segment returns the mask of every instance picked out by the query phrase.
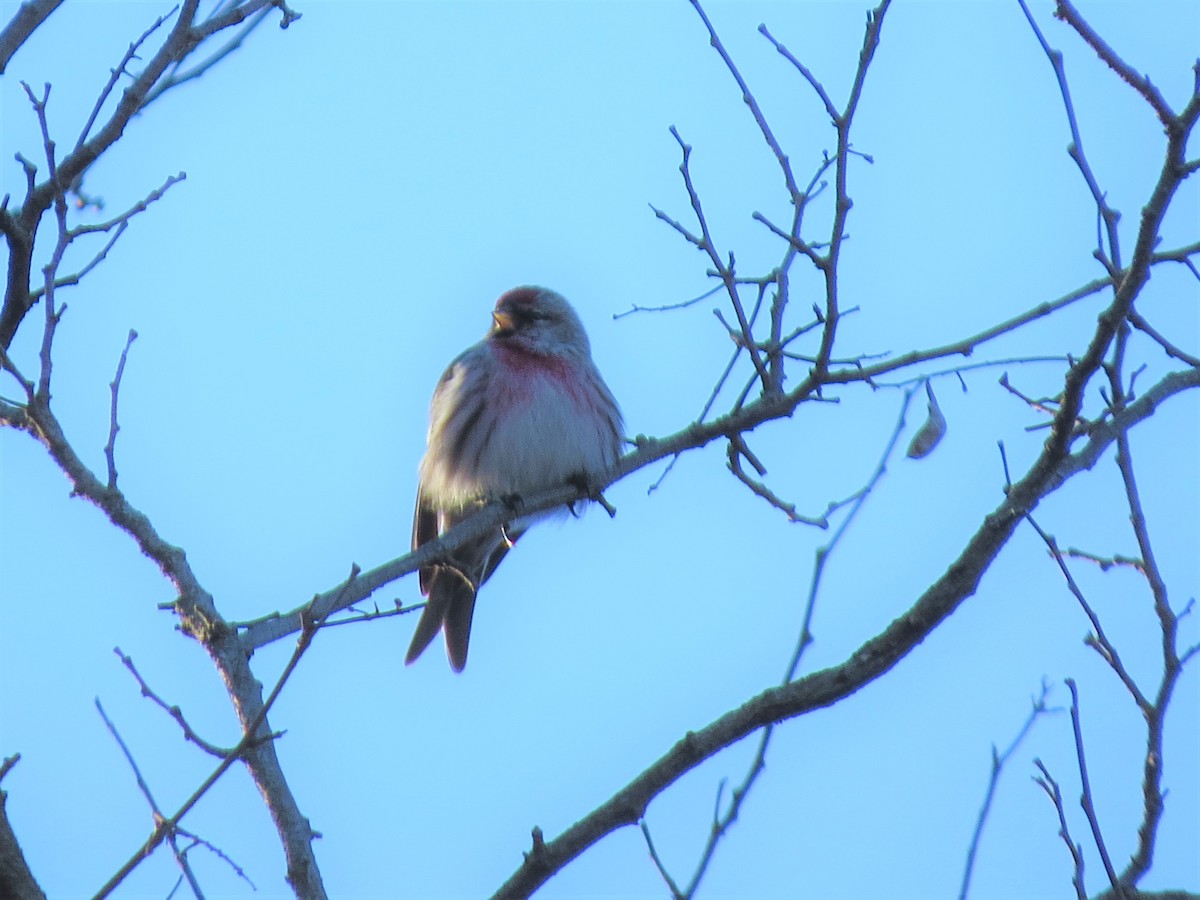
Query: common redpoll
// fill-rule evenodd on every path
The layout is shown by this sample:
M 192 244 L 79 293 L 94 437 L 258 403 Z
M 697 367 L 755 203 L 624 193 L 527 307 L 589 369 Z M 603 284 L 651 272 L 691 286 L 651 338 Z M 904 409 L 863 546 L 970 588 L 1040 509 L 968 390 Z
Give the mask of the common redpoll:
M 573 482 L 589 483 L 612 467 L 620 455 L 622 428 L 620 409 L 591 359 L 588 336 L 576 312 L 563 296 L 545 288 L 524 285 L 501 295 L 492 314 L 493 324 L 483 339 L 456 358 L 441 377 L 432 399 L 426 452 L 422 460 L 413 531 L 413 549 L 431 541 L 493 499 L 527 495 Z M 405 659 L 408 664 L 417 659 L 440 630 L 444 631 L 448 658 L 455 672 L 464 669 L 477 592 L 495 570 L 512 545 L 532 523 L 553 513 L 522 516 L 458 549 L 448 560 L 420 569 L 420 588 L 428 599 Z

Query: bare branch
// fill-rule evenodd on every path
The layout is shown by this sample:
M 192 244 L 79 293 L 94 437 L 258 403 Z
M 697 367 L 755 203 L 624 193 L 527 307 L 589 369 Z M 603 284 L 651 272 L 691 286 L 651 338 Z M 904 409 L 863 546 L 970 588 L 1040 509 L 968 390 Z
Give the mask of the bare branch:
M 632 302 L 629 309 L 612 315 L 612 320 L 618 320 L 635 313 L 646 312 L 663 312 L 686 308 L 694 305 L 720 291 L 723 287 L 718 285 L 698 296 L 682 302 L 652 307 L 644 307 Z M 672 222 L 669 217 L 655 209 L 656 214 L 665 221 Z
M 27 0 L 21 3 L 13 17 L 0 34 L 0 76 L 4 73 L 10 60 L 29 37 L 61 4 L 64 0 Z
M 1163 165 L 1148 202 L 1143 207 L 1132 259 L 1128 269 L 1121 274 L 1112 303 L 1100 316 L 1098 326 L 1085 353 L 1072 369 L 1065 381 L 1062 405 L 1055 417 L 1050 442 L 1066 448 L 1072 437 L 1085 386 L 1101 365 L 1108 349 L 1121 327 L 1148 277 L 1154 251 L 1160 240 L 1160 228 L 1170 202 L 1187 174 L 1184 167 L 1187 140 L 1200 115 L 1200 89 L 1197 89 L 1185 110 L 1166 127 L 1167 145 Z M 1019 0 L 1034 32 L 1054 67 L 1064 99 L 1076 147 L 1080 142 L 1061 64 L 1061 55 L 1050 49 L 1024 3 Z M 1104 216 L 1109 227 L 1113 266 L 1120 268 L 1120 260 L 1117 251 L 1115 218 Z M 1098 207 L 1102 213 L 1108 208 L 1089 170 L 1081 164 L 1081 171 L 1088 180 Z
M 1129 321 L 1133 326 L 1146 334 L 1161 346 L 1168 356 L 1179 360 L 1189 365 L 1200 367 L 1200 359 L 1178 348 L 1151 326 L 1137 310 L 1132 310 L 1129 317 Z
M 1039 696 L 1033 702 L 1031 710 L 1017 734 L 1002 754 L 992 745 L 992 760 L 990 777 L 968 851 L 963 879 L 959 894 L 959 900 L 966 900 L 968 894 L 975 861 L 984 826 L 989 815 L 1001 773 L 1008 761 L 1028 736 L 1039 717 L 1051 711 L 1046 705 L 1050 689 L 1047 681 L 1043 679 Z
M 1001 366 L 1024 365 L 1043 363 L 1070 364 L 1069 358 L 1064 356 L 1027 356 L 990 360 L 962 365 L 958 365 L 914 376 L 898 381 L 874 381 L 878 387 L 904 387 L 951 375 L 958 376 L 961 385 L 965 385 L 962 375 L 967 372 Z
M 52 345 L 56 329 L 65 308 L 56 309 L 53 291 L 57 271 L 70 241 L 66 219 L 67 211 L 64 193 L 59 178 L 55 143 L 50 137 L 46 111 L 51 89 L 46 83 L 41 99 L 37 98 L 28 84 L 22 81 L 22 86 L 35 111 L 43 140 L 43 146 L 49 173 L 48 183 L 54 187 L 53 202 L 57 227 L 57 238 L 50 260 L 43 269 L 45 284 L 44 325 L 39 357 L 41 366 L 36 393 L 38 398 L 48 402 L 52 372 Z
M 0 789 L 0 894 L 6 897 L 18 897 L 24 900 L 45 900 L 45 895 L 37 883 L 28 866 L 7 815 L 7 793 Z M 15 754 L 0 761 L 0 782 L 8 774 L 20 759 L 20 754 Z
M 247 37 L 258 27 L 271 11 L 270 7 L 265 7 L 251 15 L 231 39 L 204 60 L 183 73 L 178 72 L 184 61 L 180 60 L 172 65 L 170 74 L 163 78 L 147 95 L 143 103 L 143 109 L 152 103 L 166 91 L 192 80 L 199 78 L 218 63 L 242 47 Z
M 101 249 L 84 267 L 74 274 L 67 276 L 56 277 L 52 284 L 53 289 L 75 286 L 102 261 L 107 258 L 109 252 L 128 227 L 127 223 L 122 223 L 113 233 Z M 35 302 L 41 298 L 47 290 L 44 286 L 30 291 L 31 302 Z
M 1073 679 L 1068 678 L 1064 680 L 1070 692 L 1072 700 L 1070 709 L 1082 789 L 1081 804 L 1090 826 L 1094 840 L 1112 887 L 1119 900 L 1124 900 L 1124 891 L 1114 869 L 1096 816 L 1090 783 L 1087 770 L 1080 718 L 1077 687 Z
M 253 890 L 257 891 L 257 887 L 243 868 L 221 849 L 212 843 L 182 827 L 177 827 L 175 830 L 177 835 L 186 839 L 192 843 L 182 851 L 185 856 L 197 846 L 204 848 L 228 865 L 238 877 L 246 882 Z
M 827 543 L 816 551 L 808 594 L 803 611 L 797 639 L 781 685 L 788 685 L 794 680 L 807 647 L 813 642 L 811 628 L 825 567 L 875 487 L 880 483 L 887 469 L 887 464 L 895 451 L 904 428 L 913 391 L 906 391 L 895 426 L 876 467 L 862 488 L 856 492 L 851 501 L 851 508 Z M 720 812 L 720 790 L 718 794 L 711 828 L 696 869 L 683 896 L 688 899 L 694 897 L 721 841 L 737 819 L 743 803 L 765 768 L 766 757 L 775 729 L 775 723 L 770 723 L 762 729 L 756 753 L 741 783 L 733 789 L 729 806 L 723 816 Z
M 797 512 L 795 504 L 782 500 L 763 483 L 749 476 L 742 467 L 741 460 L 745 457 L 756 469 L 761 477 L 767 472 L 757 461 L 740 434 L 730 439 L 727 454 L 728 459 L 727 466 L 732 473 L 755 494 L 786 515 L 789 522 L 807 524 L 822 528 L 828 528 L 828 521 L 826 517 L 815 518 L 803 516 Z
M 828 373 L 824 380 L 827 384 L 861 380 L 872 380 L 881 375 L 919 363 L 955 355 L 968 356 L 979 346 L 1004 334 L 1012 332 L 1023 326 L 1092 295 L 1110 285 L 1110 278 L 1101 278 L 1093 281 L 1055 300 L 1042 303 L 1015 317 L 955 342 L 931 349 L 911 351 L 872 366 L 856 368 L 852 371 L 835 370 Z
M 264 729 L 267 715 L 319 629 L 321 617 L 314 614 L 312 608 L 317 603 L 315 599 L 303 613 L 301 632 L 292 655 L 268 697 L 260 705 L 244 728 L 242 738 L 210 775 L 183 804 L 176 813 L 169 817 L 157 817 L 154 832 L 125 864 L 97 893 L 97 899 L 109 896 L 131 871 L 156 848 L 235 761 L 248 755 L 252 749 L 272 746 L 277 735 Z M 324 889 L 314 868 L 313 874 L 318 880 L 299 885 L 289 864 L 289 881 L 297 895 L 303 897 L 325 897 Z M 343 587 L 349 588 L 359 576 L 359 568 L 353 565 Z M 318 837 L 305 819 L 303 823 L 307 843 Z M 272 797 L 267 800 L 279 826 L 277 808 Z M 287 850 L 287 835 L 282 835 Z
M 122 77 L 131 77 L 126 68 L 137 57 L 138 51 L 148 38 L 164 24 L 179 9 L 177 4 L 165 15 L 159 17 L 134 41 L 130 43 L 117 66 L 110 70 L 110 77 L 102 89 L 80 133 L 75 146 L 76 152 L 84 145 L 113 89 Z
M 25 199 L 18 214 L 0 216 L 0 225 L 9 242 L 10 255 L 7 287 L 3 307 L 0 311 L 0 346 L 7 348 L 33 302 L 29 282 L 34 239 L 42 215 L 70 189 L 81 182 L 83 175 L 100 156 L 120 138 L 132 118 L 145 107 L 146 99 L 169 68 L 185 60 L 211 36 L 226 28 L 235 27 L 259 11 L 274 7 L 283 13 L 281 25 L 285 27 L 298 17 L 282 0 L 249 0 L 195 25 L 200 0 L 182 0 L 182 5 L 168 34 L 143 69 L 122 92 L 109 118 L 92 133 L 97 113 L 85 128 L 77 146 L 64 157 L 46 181 L 36 185 L 32 166 L 25 166 L 29 183 Z M 132 56 L 133 48 L 113 74 L 113 86 Z M 97 110 L 103 105 L 106 94 L 102 94 Z
M 1148 704 L 1142 709 L 1147 727 L 1147 745 L 1143 774 L 1143 821 L 1138 831 L 1140 841 L 1121 878 L 1122 885 L 1135 885 L 1149 869 L 1164 809 L 1162 783 L 1164 764 L 1164 729 L 1166 712 L 1183 664 L 1177 653 L 1178 619 L 1171 607 L 1166 586 L 1154 553 L 1135 477 L 1128 434 L 1121 434 L 1117 440 L 1117 464 L 1122 476 L 1132 526 L 1141 557 L 1141 571 L 1150 589 L 1162 636 L 1162 654 L 1163 674 L 1153 705 Z
M 350 610 L 356 614 L 333 620 L 328 620 L 321 622 L 320 627 L 326 629 L 342 625 L 346 625 L 372 621 L 376 619 L 395 617 L 421 611 L 426 606 L 425 601 L 404 606 L 398 599 L 392 609 L 375 609 L 369 612 L 358 612 L 351 606 Z M 251 623 L 230 623 L 239 629 L 246 627 Z
M 116 229 L 101 249 L 81 270 L 69 276 L 55 277 L 53 281 L 53 289 L 76 285 L 100 263 L 106 258 L 109 252 L 128 227 L 130 220 L 161 198 L 171 186 L 186 179 L 186 173 L 181 172 L 176 175 L 168 177 L 162 186 L 152 192 L 121 214 L 105 222 L 77 226 L 67 231 L 67 243 L 71 243 L 80 236 L 96 233 L 104 233 Z M 35 302 L 45 294 L 47 288 L 43 286 L 30 292 L 31 302 Z
M 182 729 L 185 739 L 195 744 L 209 754 L 221 758 L 228 757 L 233 751 L 228 748 L 221 748 L 201 738 L 190 725 L 177 705 L 169 705 L 152 689 L 138 671 L 131 658 L 123 653 L 118 646 L 113 651 L 137 681 L 142 695 L 151 700 L 170 715 Z
M 1059 836 L 1065 843 L 1072 858 L 1073 866 L 1072 882 L 1075 889 L 1077 900 L 1088 900 L 1084 883 L 1084 859 L 1081 846 L 1072 840 L 1067 822 L 1060 787 L 1039 758 L 1033 762 L 1040 772 L 1041 776 L 1034 776 L 1034 781 L 1041 787 L 1051 800 L 1055 807 L 1060 825 Z
M 716 275 L 722 280 L 736 315 L 745 345 L 765 390 L 770 390 L 770 379 L 760 354 L 738 292 L 738 286 L 735 278 L 733 258 L 726 264 L 717 248 L 710 231 L 699 196 L 695 188 L 690 171 L 690 156 L 693 148 L 684 141 L 675 127 L 671 125 L 670 132 L 681 148 L 682 158 L 680 169 L 693 211 L 701 231 L 700 236 L 691 235 L 681 226 L 656 210 L 656 214 L 667 221 L 701 250 L 706 253 L 712 262 Z
M 21 373 L 4 348 L 0 347 L 0 370 L 7 372 L 16 380 L 24 392 L 27 402 L 32 402 L 35 394 L 35 385 Z M 26 415 L 24 408 L 9 407 L 0 413 L 0 423 L 9 424 L 19 428 L 25 428 L 15 421 L 16 416 L 25 419 Z
M 117 743 L 133 772 L 139 789 L 149 805 L 156 824 L 162 821 L 161 811 L 132 753 L 113 723 L 106 713 L 98 697 L 93 700 L 95 706 L 111 735 Z M 179 848 L 175 829 L 171 827 L 165 829 L 164 839 L 170 847 L 184 879 L 188 882 L 195 897 L 202 900 L 204 895 L 184 853 Z
M 789 196 L 796 206 L 801 205 L 802 199 L 791 169 L 790 162 L 774 135 L 754 96 L 730 55 L 727 51 L 698 0 L 689 0 L 701 19 L 708 33 L 710 42 L 722 59 L 741 91 L 743 101 L 750 110 L 765 142 L 771 150 L 780 166 Z
M 314 835 L 307 820 L 300 811 L 281 769 L 266 722 L 262 686 L 249 668 L 249 656 L 232 627 L 219 615 L 211 595 L 204 589 L 181 549 L 166 542 L 143 513 L 132 506 L 119 488 L 108 489 L 81 460 L 66 438 L 45 396 L 38 393 L 22 417 L 5 418 L 8 423 L 23 428 L 39 440 L 72 483 L 74 493 L 95 503 L 116 526 L 132 536 L 140 550 L 158 565 L 180 592 L 174 608 L 180 619 L 181 630 L 200 641 L 214 661 L 230 693 L 243 731 L 247 736 L 237 748 L 237 758 L 243 759 L 271 811 L 287 858 L 289 882 L 299 896 L 317 898 L 326 896 L 311 845 Z M 158 830 L 146 846 L 152 850 L 166 835 Z M 204 791 L 235 759 L 231 756 L 204 787 Z M 200 793 L 174 817 L 182 816 L 199 797 Z M 143 857 L 139 856 L 127 865 L 127 872 Z
M 864 86 L 867 73 L 879 43 L 884 17 L 890 5 L 890 0 L 883 0 L 878 6 L 867 14 L 867 25 L 854 81 L 845 108 L 835 120 L 837 135 L 835 178 L 835 212 L 831 228 L 827 261 L 824 271 L 826 286 L 825 327 L 817 357 L 816 368 L 818 372 L 825 372 L 832 354 L 839 317 L 838 267 L 847 218 L 853 204 L 847 190 L 848 162 L 851 153 L 850 134 L 852 123 Z
M 1153 253 L 1152 262 L 1157 262 L 1169 260 L 1185 265 L 1198 280 L 1200 280 L 1200 272 L 1192 262 L 1191 257 L 1200 254 L 1200 241 L 1192 244 L 1169 251 L 1161 251 Z
M 639 823 L 651 859 L 667 887 L 673 900 L 685 900 L 686 895 L 682 893 L 660 858 L 651 836 L 647 821 L 643 818 Z
M 525 897 L 604 835 L 641 819 L 650 800 L 697 764 L 758 729 L 838 702 L 889 671 L 976 590 L 979 580 L 1027 512 L 1079 470 L 1090 468 L 1121 432 L 1152 413 L 1163 398 L 1200 385 L 1200 370 L 1190 370 L 1169 376 L 1091 434 L 1086 445 L 1070 456 L 1049 440 L 1024 477 L 1012 484 L 1001 504 L 987 516 L 942 577 L 938 578 L 907 611 L 840 664 L 781 686 L 767 690 L 698 731 L 691 732 L 622 789 L 552 841 L 543 843 L 495 894 L 496 898 Z M 687 445 L 727 433 L 727 418 L 687 428 L 669 440 L 643 443 L 638 452 L 624 457 L 602 486 L 649 461 L 681 450 Z M 759 413 L 778 401 L 764 396 L 738 414 Z M 498 514 L 479 522 L 479 532 L 503 520 Z M 481 518 L 482 512 L 458 527 L 464 529 Z M 525 508 L 532 511 L 547 507 L 531 504 Z
M 1109 46 L 1080 14 L 1069 0 L 1058 0 L 1054 15 L 1069 24 L 1113 71 L 1143 97 L 1154 110 L 1161 122 L 1167 126 L 1171 126 L 1176 116 L 1163 96 L 1147 77 L 1139 74 L 1130 66 Z
M 187 176 L 185 172 L 180 172 L 173 176 L 169 176 L 160 187 L 152 191 L 143 199 L 118 216 L 105 222 L 81 225 L 74 228 L 70 232 L 72 237 L 99 232 L 108 232 L 114 227 L 124 225 L 135 216 L 145 211 L 149 206 L 162 198 L 166 192 L 174 185 L 185 180 Z
M 760 24 L 758 30 L 788 62 L 792 64 L 810 85 L 821 101 L 831 121 L 835 123 L 839 117 L 839 112 L 823 85 L 808 68 L 771 34 L 765 24 Z
M 107 488 L 111 491 L 116 489 L 117 483 L 117 470 L 115 460 L 115 446 L 116 436 L 119 431 L 118 416 L 118 406 L 119 392 L 129 349 L 138 335 L 135 330 L 130 329 L 126 343 L 121 353 L 114 378 L 110 385 L 111 396 L 110 415 L 110 423 L 108 439 L 104 449 L 108 473 Z
M 1107 231 L 1108 247 L 1107 251 L 1100 245 L 1097 250 L 1098 259 L 1112 272 L 1121 267 L 1117 224 L 1121 214 L 1109 206 L 1104 192 L 1099 185 L 1085 154 L 1063 63 L 1063 55 L 1061 51 L 1051 48 L 1024 0 L 1017 0 L 1054 71 L 1061 95 L 1072 139 L 1067 153 L 1076 164 L 1092 196 L 1094 203 Z
M 1115 646 L 1110 640 L 1102 627 L 1098 616 L 1085 597 L 1066 565 L 1063 554 L 1058 547 L 1056 540 L 1042 529 L 1030 515 L 1028 522 L 1045 544 L 1066 580 L 1068 588 L 1078 602 L 1091 623 L 1093 630 L 1086 643 L 1095 649 L 1119 678 L 1143 714 L 1150 710 L 1150 704 L 1126 668 Z
M 1110 557 L 1102 557 L 1098 555 L 1074 548 L 1067 548 L 1061 555 L 1067 558 L 1084 560 L 1095 563 L 1103 572 L 1115 567 L 1128 567 L 1144 574 L 1144 563 L 1139 559 L 1127 557 L 1115 553 Z

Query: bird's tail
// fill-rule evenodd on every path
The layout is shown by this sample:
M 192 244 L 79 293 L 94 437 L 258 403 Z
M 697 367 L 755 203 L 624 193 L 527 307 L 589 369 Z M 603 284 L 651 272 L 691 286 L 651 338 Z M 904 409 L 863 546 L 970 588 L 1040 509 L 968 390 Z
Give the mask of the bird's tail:
M 444 632 L 448 659 L 454 671 L 461 672 L 466 665 L 470 633 L 476 598 L 476 588 L 465 574 L 452 567 L 436 566 L 429 586 L 427 603 L 416 628 L 406 656 L 406 664 L 411 664 L 422 654 L 440 630 Z

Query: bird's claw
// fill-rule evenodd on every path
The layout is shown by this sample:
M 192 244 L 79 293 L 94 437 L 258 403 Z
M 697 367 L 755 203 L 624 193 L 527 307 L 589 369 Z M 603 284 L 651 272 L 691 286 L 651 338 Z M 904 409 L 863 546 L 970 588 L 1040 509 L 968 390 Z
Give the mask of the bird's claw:
M 615 517 L 616 509 L 606 499 L 600 489 L 592 485 L 586 475 L 578 474 L 568 478 L 568 484 L 576 488 L 580 493 L 585 495 L 587 500 L 594 502 L 604 508 L 611 518 Z M 574 517 L 578 518 L 580 514 L 576 507 L 577 500 L 571 500 L 567 505 L 570 512 Z

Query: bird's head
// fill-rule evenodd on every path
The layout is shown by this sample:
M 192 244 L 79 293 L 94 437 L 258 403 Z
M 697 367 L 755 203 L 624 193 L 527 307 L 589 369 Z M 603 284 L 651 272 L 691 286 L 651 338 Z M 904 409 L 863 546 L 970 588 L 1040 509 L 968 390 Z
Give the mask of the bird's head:
M 559 294 L 546 288 L 534 286 L 521 286 L 508 291 L 499 298 L 492 314 L 493 324 L 487 335 L 489 340 L 512 343 L 530 351 L 545 355 L 590 355 L 590 345 L 584 326 L 570 303 Z

